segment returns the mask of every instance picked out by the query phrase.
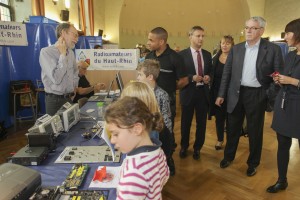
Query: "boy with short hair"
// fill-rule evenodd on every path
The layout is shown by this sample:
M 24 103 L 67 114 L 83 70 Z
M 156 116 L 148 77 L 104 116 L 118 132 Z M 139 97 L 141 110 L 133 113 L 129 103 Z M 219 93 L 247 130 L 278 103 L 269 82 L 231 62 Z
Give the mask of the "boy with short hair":
M 143 82 L 147 83 L 154 91 L 160 110 L 163 116 L 164 122 L 166 128 L 164 128 L 160 135 L 160 139 L 162 142 L 162 148 L 167 158 L 167 162 L 169 167 L 171 176 L 175 175 L 175 166 L 174 161 L 172 157 L 173 150 L 172 139 L 174 136 L 172 129 L 171 113 L 169 96 L 167 92 L 158 86 L 156 81 L 159 75 L 160 71 L 160 66 L 159 62 L 153 59 L 147 59 L 138 65 L 137 69 L 138 73 L 137 80 Z

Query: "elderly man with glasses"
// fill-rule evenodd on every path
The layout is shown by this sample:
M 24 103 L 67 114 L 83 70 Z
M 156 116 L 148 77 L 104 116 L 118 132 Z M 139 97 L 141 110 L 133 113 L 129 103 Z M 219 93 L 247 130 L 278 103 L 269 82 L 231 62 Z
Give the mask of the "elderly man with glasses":
M 55 44 L 41 49 L 39 60 L 41 67 L 41 75 L 45 90 L 46 113 L 50 115 L 54 115 L 61 106 L 67 102 L 71 102 L 71 100 L 75 93 L 76 87 L 77 89 L 79 79 L 78 74 L 78 70 L 73 50 L 78 40 L 78 33 L 75 27 L 68 23 L 63 23 L 58 25 L 56 29 L 57 41 Z
M 240 136 L 240 131 L 242 127 L 244 117 L 246 116 L 248 128 L 249 144 L 249 154 L 247 162 L 248 168 L 246 173 L 248 177 L 256 174 L 256 169 L 260 163 L 263 140 L 263 136 L 264 118 L 267 101 L 266 91 L 269 87 L 272 79 L 269 75 L 276 71 L 280 71 L 283 66 L 283 60 L 280 47 L 266 40 L 261 38 L 265 29 L 266 21 L 261 17 L 252 17 L 246 21 L 245 32 L 246 41 L 236 45 L 232 48 L 228 56 L 224 69 L 218 96 L 216 100 L 216 105 L 221 106 L 226 96 L 227 100 L 228 124 L 227 131 L 227 141 L 224 153 L 224 157 L 220 164 L 220 168 L 227 168 L 235 158 Z

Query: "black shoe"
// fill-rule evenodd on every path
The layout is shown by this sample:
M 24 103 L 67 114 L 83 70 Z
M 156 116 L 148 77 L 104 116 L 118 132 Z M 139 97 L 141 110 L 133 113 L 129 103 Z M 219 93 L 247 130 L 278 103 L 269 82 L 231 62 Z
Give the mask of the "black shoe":
M 200 151 L 196 150 L 198 151 L 194 151 L 193 156 L 194 161 L 195 160 L 199 160 L 200 158 Z
M 170 176 L 174 176 L 175 174 L 175 164 L 173 158 L 168 158 L 167 160 L 167 164 L 169 168 L 170 174 Z
M 227 168 L 231 163 L 231 161 L 228 161 L 224 159 L 220 162 L 220 167 L 223 168 Z
M 270 193 L 276 193 L 281 190 L 285 190 L 286 189 L 288 185 L 287 181 L 283 182 L 281 182 L 277 181 L 276 184 L 269 187 L 268 187 L 266 191 Z
M 256 173 L 257 172 L 255 167 L 248 167 L 247 172 L 246 174 L 248 174 L 246 175 L 250 177 L 255 175 Z
M 179 153 L 180 158 L 184 158 L 187 157 L 187 150 L 185 149 L 181 149 Z

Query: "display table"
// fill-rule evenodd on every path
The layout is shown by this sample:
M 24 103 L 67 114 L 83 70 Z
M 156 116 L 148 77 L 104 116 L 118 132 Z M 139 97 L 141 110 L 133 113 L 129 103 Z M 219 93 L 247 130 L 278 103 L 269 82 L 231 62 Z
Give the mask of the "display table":
M 42 165 L 36 166 L 30 166 L 30 168 L 34 169 L 40 172 L 42 177 L 42 186 L 57 186 L 62 184 L 62 183 L 70 172 L 72 167 L 75 164 L 58 164 L 54 163 L 63 150 L 68 146 L 90 146 L 105 145 L 105 141 L 97 137 L 90 139 L 86 139 L 81 136 L 81 134 L 91 129 L 96 123 L 96 118 L 99 119 L 96 104 L 96 102 L 88 102 L 81 108 L 81 112 L 83 119 L 70 129 L 69 133 L 64 133 L 60 134 L 57 138 L 57 146 L 56 150 L 48 155 L 47 159 L 42 162 Z M 90 167 L 86 177 L 80 189 L 85 190 L 99 190 L 99 188 L 88 188 L 92 180 L 94 173 L 99 166 L 120 166 L 122 163 L 104 162 L 98 163 L 87 163 Z M 112 187 L 109 191 L 109 199 L 116 199 L 116 189 Z M 85 112 L 89 109 L 95 109 L 95 111 L 90 113 Z M 90 115 L 91 117 L 86 117 Z M 124 156 L 123 157 L 121 160 L 123 160 Z

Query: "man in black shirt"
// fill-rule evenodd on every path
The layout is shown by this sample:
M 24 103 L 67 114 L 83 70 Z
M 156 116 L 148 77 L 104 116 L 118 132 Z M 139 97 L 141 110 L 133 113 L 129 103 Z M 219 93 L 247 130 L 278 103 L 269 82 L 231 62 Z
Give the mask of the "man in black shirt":
M 149 33 L 148 38 L 147 46 L 151 51 L 146 57 L 146 59 L 154 59 L 159 61 L 161 66 L 159 76 L 157 80 L 157 85 L 167 92 L 170 98 L 170 105 L 172 116 L 171 116 L 173 127 L 174 129 L 174 120 L 176 113 L 176 89 L 180 89 L 188 84 L 188 79 L 186 69 L 184 65 L 184 62 L 182 57 L 169 47 L 167 43 L 168 33 L 164 28 L 160 27 L 156 27 Z M 172 139 L 175 145 L 174 133 Z
M 76 90 L 76 95 L 73 100 L 73 103 L 77 103 L 79 99 L 84 98 L 88 98 L 94 95 L 94 91 L 98 91 L 105 88 L 105 84 L 101 83 L 98 83 L 92 86 L 90 84 L 85 75 L 88 67 L 89 66 L 88 63 L 84 62 L 85 61 L 80 61 L 78 64 L 79 72 L 78 77 L 79 75 L 79 80 L 78 87 Z

